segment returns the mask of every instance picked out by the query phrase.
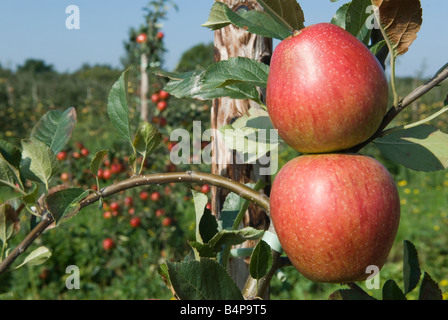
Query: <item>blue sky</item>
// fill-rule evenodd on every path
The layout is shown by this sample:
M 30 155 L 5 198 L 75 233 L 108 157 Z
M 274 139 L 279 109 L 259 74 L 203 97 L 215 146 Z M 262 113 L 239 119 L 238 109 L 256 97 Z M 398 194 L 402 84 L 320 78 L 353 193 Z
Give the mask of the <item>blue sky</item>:
M 144 12 L 142 8 L 148 4 L 148 0 L 0 0 L 0 64 L 4 67 L 14 68 L 22 63 L 28 58 L 42 59 L 51 64 L 59 71 L 74 71 L 84 63 L 99 63 L 122 67 L 119 60 L 124 54 L 123 44 L 131 27 L 138 27 L 143 21 Z M 416 40 L 406 54 L 398 59 L 397 74 L 412 76 L 425 69 L 424 76 L 430 76 L 448 61 L 448 40 L 445 15 L 448 10 L 448 0 L 421 0 L 423 11 L 423 24 Z M 169 9 L 168 20 L 163 22 L 163 30 L 165 34 L 165 43 L 168 50 L 165 60 L 165 69 L 172 70 L 183 52 L 196 44 L 213 41 L 213 32 L 200 25 L 207 20 L 213 0 L 175 0 L 180 10 Z M 299 0 L 306 17 L 306 25 L 321 22 L 328 22 L 344 0 L 334 3 L 329 0 Z M 68 30 L 64 24 L 68 15 L 65 11 L 68 5 L 77 5 L 80 10 L 80 30 Z

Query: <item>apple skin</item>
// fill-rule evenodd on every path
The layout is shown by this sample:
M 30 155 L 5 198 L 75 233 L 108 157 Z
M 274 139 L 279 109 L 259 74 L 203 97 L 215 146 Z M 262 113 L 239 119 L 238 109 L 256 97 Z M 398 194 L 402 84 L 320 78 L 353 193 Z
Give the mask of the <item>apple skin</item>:
M 322 154 L 320 155 L 303 155 L 291 160 L 284 165 L 273 181 L 270 198 L 270 211 L 274 227 L 284 251 L 296 269 L 305 277 L 316 282 L 345 283 L 365 280 L 371 274 L 365 272 L 368 265 L 376 265 L 380 270 L 385 262 L 395 239 L 400 219 L 400 203 L 397 188 L 393 179 L 385 167 L 378 161 L 368 156 L 351 154 Z
M 305 28 L 284 40 L 275 48 L 271 62 L 267 85 L 266 98 L 267 109 L 273 125 L 284 142 L 301 153 L 320 153 L 337 151 L 350 148 L 368 139 L 378 128 L 387 109 L 388 99 L 388 84 L 384 71 L 376 58 L 364 44 L 345 30 L 335 25 L 327 23 L 319 23 Z

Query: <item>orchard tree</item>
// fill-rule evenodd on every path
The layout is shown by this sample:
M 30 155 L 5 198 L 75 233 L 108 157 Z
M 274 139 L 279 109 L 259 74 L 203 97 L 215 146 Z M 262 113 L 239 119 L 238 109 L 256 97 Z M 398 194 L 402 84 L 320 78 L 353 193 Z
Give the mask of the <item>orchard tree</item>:
M 51 111 L 39 121 L 29 137 L 18 147 L 0 140 L 0 182 L 7 195 L 0 207 L 0 234 L 2 242 L 0 273 L 4 272 L 46 228 L 66 222 L 84 208 L 121 191 L 142 186 L 178 183 L 209 185 L 214 187 L 212 207 L 208 205 L 207 187 L 202 191 L 192 188 L 196 218 L 195 241 L 188 241 L 192 251 L 180 262 L 165 261 L 158 270 L 176 299 L 245 299 L 268 298 L 269 283 L 276 271 L 285 266 L 293 266 L 304 276 L 315 282 L 335 282 L 345 286 L 331 294 L 330 299 L 374 299 L 356 283 L 371 280 L 383 267 L 395 237 L 400 218 L 400 205 L 395 184 L 388 170 L 363 147 L 377 147 L 384 157 L 401 166 L 425 172 L 448 169 L 448 135 L 425 123 L 448 110 L 447 105 L 424 120 L 395 127 L 393 121 L 402 111 L 448 77 L 448 66 L 444 66 L 429 80 L 401 98 L 396 90 L 395 59 L 408 51 L 422 24 L 420 0 L 354 0 L 341 6 L 331 21 L 305 27 L 305 15 L 297 1 L 258 0 L 254 1 L 215 1 L 205 26 L 215 31 L 216 61 L 203 70 L 177 73 L 157 71 L 157 75 L 170 79 L 163 90 L 177 97 L 202 100 L 214 99 L 212 113 L 213 173 L 193 171 L 143 174 L 141 165 L 145 159 L 157 156 L 157 147 L 163 139 L 162 134 L 146 120 L 135 131 L 130 128 L 128 93 L 128 70 L 123 73 L 111 89 L 108 101 L 108 113 L 112 125 L 127 143 L 132 177 L 106 186 L 97 185 L 96 190 L 50 185 L 58 169 L 56 155 L 69 140 L 76 118 L 73 108 L 62 112 Z M 439 287 L 426 271 L 422 277 L 415 245 L 405 240 L 403 259 L 403 284 L 401 288 L 393 279 L 387 280 L 382 287 L 382 299 L 405 299 L 420 284 L 418 299 L 442 299 Z M 19 214 L 24 210 L 32 214 L 32 230 L 16 248 L 8 248 L 9 241 L 20 228 Z M 280 145 L 297 151 L 298 156 L 287 163 L 277 172 L 275 155 Z M 242 223 L 253 218 L 249 209 L 249 219 L 245 219 L 250 204 L 257 206 L 266 216 L 266 223 L 256 227 Z M 249 265 L 243 287 L 232 269 L 232 261 L 236 258 L 248 259 Z M 50 256 L 49 248 L 41 247 L 29 254 L 23 263 L 40 263 Z M 90 164 L 91 173 L 95 176 L 107 150 L 99 150 Z M 270 41 L 273 37 L 282 41 L 270 56 Z M 390 94 L 385 88 L 384 79 L 386 71 L 390 72 Z M 252 241 L 253 247 L 234 247 Z M 389 93 L 392 98 L 392 105 L 385 106 Z M 226 44 L 227 36 L 237 38 Z M 245 48 L 242 54 L 236 44 Z
M 161 21 L 165 19 L 169 5 L 171 4 L 176 8 L 173 2 L 169 0 L 160 0 L 156 1 L 151 1 L 144 9 L 146 13 L 144 17 L 145 22 L 137 28 L 131 28 L 129 32 L 129 40 L 124 43 L 127 55 L 122 59 L 122 63 L 126 66 L 139 65 L 140 85 L 140 118 L 144 121 L 149 121 L 150 116 L 149 111 L 149 99 L 150 93 L 158 91 L 157 84 L 150 80 L 150 78 L 154 79 L 153 72 L 161 67 L 163 63 L 163 55 L 165 51 L 163 43 L 164 34 L 162 30 L 162 26 Z M 154 83 L 152 91 L 149 86 L 150 82 Z

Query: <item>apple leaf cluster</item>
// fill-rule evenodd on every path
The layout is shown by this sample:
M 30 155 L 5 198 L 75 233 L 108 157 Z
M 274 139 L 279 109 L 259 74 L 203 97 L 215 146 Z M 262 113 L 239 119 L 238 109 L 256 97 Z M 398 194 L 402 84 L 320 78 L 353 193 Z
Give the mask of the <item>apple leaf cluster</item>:
M 238 228 L 241 219 L 247 209 L 248 201 L 243 199 L 233 192 L 228 195 L 223 206 L 221 219 L 217 220 L 206 207 L 207 201 L 207 196 L 199 192 L 193 191 L 193 196 L 196 214 L 196 240 L 189 242 L 193 252 L 181 262 L 174 263 L 168 262 L 161 265 L 159 271 L 166 283 L 178 298 L 199 300 L 206 299 L 222 300 L 227 299 L 238 300 L 243 299 L 243 295 L 226 269 L 228 260 L 232 254 L 231 247 L 242 243 L 248 240 L 262 239 L 265 231 L 250 227 Z M 272 259 L 270 246 L 263 241 L 259 241 L 258 245 L 252 250 L 237 249 L 240 253 L 234 251 L 233 255 L 240 256 L 251 256 L 250 269 L 250 275 L 256 279 L 263 277 L 269 271 Z M 262 185 L 250 185 L 257 190 Z
M 442 300 L 442 292 L 437 284 L 427 272 L 423 272 L 423 278 L 422 275 L 417 250 L 412 242 L 405 240 L 403 244 L 403 283 L 401 289 L 395 280 L 389 279 L 384 282 L 382 289 L 381 300 L 407 300 L 409 294 L 415 290 L 418 286 L 420 284 L 417 296 L 419 300 Z M 353 286 L 349 289 L 343 289 L 337 290 L 330 295 L 329 300 L 375 300 L 375 298 L 371 296 L 360 287 L 358 286 Z

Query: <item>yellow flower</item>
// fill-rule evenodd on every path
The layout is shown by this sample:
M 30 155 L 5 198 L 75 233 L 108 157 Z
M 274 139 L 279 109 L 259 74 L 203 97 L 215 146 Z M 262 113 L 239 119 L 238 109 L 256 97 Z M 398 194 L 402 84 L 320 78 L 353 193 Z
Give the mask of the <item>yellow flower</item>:
M 448 286 L 448 280 L 447 279 L 443 279 L 440 283 L 441 286 Z
M 439 231 L 440 230 L 440 226 L 438 225 L 436 225 L 432 228 L 436 231 Z
M 402 187 L 407 185 L 407 181 L 406 180 L 402 180 L 398 182 L 398 186 Z
M 400 205 L 406 205 L 407 204 L 407 200 L 405 199 L 401 199 L 400 203 L 402 204 Z
M 444 180 L 443 185 L 446 187 L 448 187 L 448 180 Z
M 414 189 L 413 192 L 413 194 L 418 195 L 420 192 L 420 190 L 418 189 Z
M 446 293 L 443 293 L 442 298 L 443 296 L 443 300 L 448 300 L 448 292 L 444 292 Z
M 408 188 L 407 188 L 403 191 L 407 194 L 410 194 L 411 192 L 412 191 Z

